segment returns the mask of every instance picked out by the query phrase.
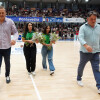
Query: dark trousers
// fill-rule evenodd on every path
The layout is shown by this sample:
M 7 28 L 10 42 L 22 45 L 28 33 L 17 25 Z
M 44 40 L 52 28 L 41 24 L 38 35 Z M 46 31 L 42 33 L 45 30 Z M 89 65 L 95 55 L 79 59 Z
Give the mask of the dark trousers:
M 0 49 L 0 71 L 1 69 L 2 59 L 4 56 L 5 66 L 5 71 L 6 69 L 5 73 L 5 77 L 9 76 L 10 74 L 10 60 L 11 48 L 7 49 Z
M 26 67 L 28 72 L 32 72 L 35 71 L 36 63 L 36 45 L 35 42 L 32 46 L 28 45 L 27 47 L 24 43 L 24 49 L 23 47 L 24 54 L 26 61 Z
M 80 51 L 80 62 L 78 67 L 78 71 L 77 80 L 82 80 L 83 72 L 85 66 L 88 61 L 90 61 L 92 68 L 93 72 L 96 82 L 97 89 L 98 88 L 100 88 L 100 72 L 99 59 L 99 53 L 93 53 L 95 54 L 91 53 L 84 53 Z

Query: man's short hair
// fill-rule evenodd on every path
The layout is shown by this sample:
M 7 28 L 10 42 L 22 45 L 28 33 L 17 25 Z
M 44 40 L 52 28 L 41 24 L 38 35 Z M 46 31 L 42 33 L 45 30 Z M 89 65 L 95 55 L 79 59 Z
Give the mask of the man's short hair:
M 92 15 L 98 16 L 98 13 L 94 11 L 90 11 L 90 13 L 89 11 L 87 17 L 90 17 Z
M 2 6 L 0 6 L 0 9 L 6 9 Z

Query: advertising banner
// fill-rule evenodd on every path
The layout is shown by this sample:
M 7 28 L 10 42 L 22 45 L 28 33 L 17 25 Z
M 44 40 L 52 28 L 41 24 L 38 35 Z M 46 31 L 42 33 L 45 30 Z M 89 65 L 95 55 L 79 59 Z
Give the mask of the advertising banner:
M 15 22 L 42 22 L 43 20 L 43 18 L 41 17 L 18 17 L 8 16 L 6 17 L 10 18 Z
M 85 22 L 85 19 L 81 18 L 63 18 L 63 22 L 68 23 L 81 23 Z

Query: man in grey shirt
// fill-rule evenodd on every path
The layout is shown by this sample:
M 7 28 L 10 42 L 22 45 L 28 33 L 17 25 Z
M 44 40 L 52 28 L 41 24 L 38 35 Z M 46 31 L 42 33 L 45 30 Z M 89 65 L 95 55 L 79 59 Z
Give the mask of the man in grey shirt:
M 18 32 L 13 21 L 10 19 L 5 17 L 6 15 L 6 11 L 4 7 L 0 6 L 0 70 L 1 72 L 2 57 L 4 57 L 5 65 L 6 69 L 5 67 L 6 72 L 5 70 L 6 83 L 10 83 L 10 61 L 11 47 L 13 45 L 15 45 L 16 41 L 18 38 Z M 11 33 L 13 35 L 13 39 L 11 41 Z
M 100 25 L 96 23 L 97 13 L 93 11 L 90 11 L 88 14 L 87 21 L 88 22 L 84 24 L 80 27 L 79 34 L 79 41 L 81 45 L 80 52 L 80 60 L 78 68 L 77 81 L 78 85 L 83 86 L 82 80 L 83 72 L 85 66 L 88 61 L 90 61 L 90 62 L 92 66 L 92 68 L 96 82 L 96 85 L 98 89 L 98 93 L 100 94 L 100 71 L 99 60 L 100 44 Z

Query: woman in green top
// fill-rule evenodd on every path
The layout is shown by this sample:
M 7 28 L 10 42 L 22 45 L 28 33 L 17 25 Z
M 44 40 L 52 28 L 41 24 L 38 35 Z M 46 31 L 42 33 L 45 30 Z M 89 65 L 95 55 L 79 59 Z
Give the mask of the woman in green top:
M 50 71 L 50 75 L 53 75 L 54 73 L 55 68 L 53 64 L 53 59 L 52 61 L 53 57 L 53 51 L 52 42 L 50 42 L 50 36 L 51 30 L 50 26 L 47 26 L 44 30 L 43 35 L 44 33 L 45 39 L 46 37 L 45 43 L 43 43 L 42 49 L 41 54 L 42 52 L 42 61 L 43 69 L 46 70 L 47 70 L 46 57 L 48 56 L 49 67 Z M 51 45 L 51 49 L 48 49 L 48 47 L 50 47 Z
M 30 22 L 26 24 L 25 31 L 22 37 L 22 41 L 24 42 L 24 49 L 23 47 L 24 54 L 26 61 L 26 66 L 29 76 L 32 72 L 33 75 L 35 75 L 36 61 L 36 44 L 32 42 L 34 41 L 30 40 L 32 39 L 34 32 L 34 28 L 33 23 Z

